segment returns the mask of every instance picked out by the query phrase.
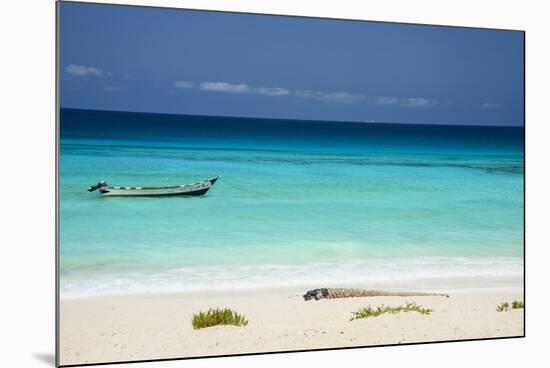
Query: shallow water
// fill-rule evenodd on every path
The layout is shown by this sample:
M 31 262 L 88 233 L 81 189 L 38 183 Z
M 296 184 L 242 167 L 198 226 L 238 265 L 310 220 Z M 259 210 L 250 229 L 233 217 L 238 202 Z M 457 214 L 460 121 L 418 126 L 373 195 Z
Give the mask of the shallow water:
M 96 112 L 63 109 L 61 119 L 60 194 L 61 203 L 60 242 L 61 291 L 64 296 L 112 293 L 200 290 L 205 288 L 236 289 L 272 286 L 363 284 L 433 278 L 521 276 L 523 269 L 523 129 L 364 124 L 336 122 L 310 122 Z M 223 176 L 204 197 L 132 198 L 105 198 L 85 190 L 102 178 L 112 185 L 136 186 L 181 184 L 202 180 L 215 175 Z

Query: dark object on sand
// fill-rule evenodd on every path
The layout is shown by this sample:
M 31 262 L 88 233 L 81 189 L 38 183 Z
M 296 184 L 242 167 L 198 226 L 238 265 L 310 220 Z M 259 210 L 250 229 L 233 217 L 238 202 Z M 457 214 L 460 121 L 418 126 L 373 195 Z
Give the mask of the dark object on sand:
M 355 297 L 364 297 L 387 296 L 400 296 L 404 297 L 413 296 L 442 296 L 449 297 L 449 294 L 416 292 L 398 292 L 386 291 L 367 289 L 341 288 L 321 288 L 319 289 L 314 289 L 307 292 L 302 297 L 307 301 L 313 299 L 317 300 L 322 299 L 348 298 Z

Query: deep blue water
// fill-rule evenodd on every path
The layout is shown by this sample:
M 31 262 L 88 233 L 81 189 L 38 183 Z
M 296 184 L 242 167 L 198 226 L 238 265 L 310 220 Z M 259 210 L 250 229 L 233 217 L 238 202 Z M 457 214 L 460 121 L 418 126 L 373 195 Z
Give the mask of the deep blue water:
M 61 287 L 63 295 L 188 290 L 217 287 L 223 289 L 273 286 L 372 285 L 415 283 L 421 280 L 444 280 L 437 285 L 474 278 L 479 285 L 500 278 L 519 280 L 523 270 L 523 128 L 385 124 L 281 120 L 151 114 L 61 109 L 60 197 L 61 201 Z M 223 175 L 213 189 L 203 198 L 103 198 L 85 189 L 103 178 L 111 184 L 135 186 L 181 184 L 203 179 L 215 175 Z
M 339 152 L 372 152 L 388 150 L 402 152 L 456 152 L 464 154 L 479 152 L 503 152 L 518 153 L 523 151 L 523 127 L 513 127 L 461 126 L 343 122 L 265 119 L 136 113 L 62 109 L 61 139 L 123 140 L 127 141 L 162 142 L 166 145 L 208 145 L 217 148 L 225 147 L 271 149 L 287 149 L 291 150 L 304 149 L 315 151 L 333 150 Z

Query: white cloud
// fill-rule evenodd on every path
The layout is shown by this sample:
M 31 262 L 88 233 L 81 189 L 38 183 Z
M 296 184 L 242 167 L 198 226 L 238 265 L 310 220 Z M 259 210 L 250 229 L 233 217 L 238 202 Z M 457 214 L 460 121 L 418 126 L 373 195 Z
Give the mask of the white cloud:
M 295 96 L 303 98 L 311 98 L 315 100 L 327 103 L 339 103 L 344 104 L 361 103 L 368 102 L 367 96 L 360 94 L 356 94 L 345 92 L 327 92 L 308 90 L 295 90 L 293 94 Z
M 404 102 L 405 107 L 406 106 L 415 107 L 420 107 L 429 106 L 437 104 L 436 100 L 432 100 L 425 98 L 406 98 Z
M 436 100 L 420 97 L 400 98 L 396 97 L 382 96 L 378 96 L 375 101 L 376 104 L 383 105 L 392 105 L 408 107 L 428 107 L 437 105 L 438 101 Z
M 203 82 L 199 84 L 202 91 L 214 92 L 237 93 L 244 93 L 260 95 L 267 96 L 285 96 L 291 94 L 290 90 L 284 88 L 276 87 L 253 87 L 246 84 L 234 84 L 223 82 Z
M 222 82 L 203 82 L 199 84 L 202 91 L 216 92 L 235 93 L 248 93 L 252 90 L 248 85 L 244 84 L 233 84 Z
M 176 88 L 189 89 L 193 88 L 195 84 L 193 82 L 189 81 L 182 80 L 178 80 L 173 83 L 173 86 Z
M 361 94 L 354 94 L 346 92 L 335 92 L 327 93 L 319 92 L 314 98 L 318 100 L 323 102 L 330 103 L 350 104 L 367 102 L 366 96 Z
M 312 90 L 290 90 L 286 88 L 276 87 L 257 87 L 242 83 L 235 84 L 224 82 L 213 82 L 209 81 L 200 83 L 200 90 L 208 92 L 215 92 L 239 94 L 252 94 L 266 96 L 292 96 L 302 98 L 308 98 L 325 103 L 336 104 L 347 104 L 372 103 L 380 105 L 391 105 L 414 108 L 417 107 L 427 107 L 434 106 L 438 104 L 437 100 L 420 97 L 399 98 L 397 97 L 379 96 L 374 99 L 366 95 L 347 92 L 328 92 Z M 175 81 L 174 86 L 180 88 L 191 88 L 195 85 L 186 81 Z
M 91 66 L 79 65 L 75 64 L 71 64 L 67 66 L 65 70 L 68 74 L 76 76 L 86 76 L 90 75 L 100 77 L 105 74 L 111 75 L 109 74 L 111 73 L 106 73 L 103 71 L 97 68 Z
M 223 82 L 203 82 L 199 84 L 202 91 L 217 92 L 252 94 L 266 96 L 287 96 L 292 95 L 304 98 L 312 98 L 316 100 L 328 103 L 340 103 L 347 104 L 364 102 L 367 100 L 366 96 L 359 94 L 354 94 L 346 92 L 332 92 L 328 93 L 319 91 L 305 90 L 298 90 L 292 91 L 288 89 L 279 87 L 260 87 L 250 86 L 246 84 L 234 84 Z
M 499 109 L 503 106 L 501 104 L 490 102 L 486 102 L 481 105 L 481 107 L 484 109 Z
M 280 96 L 289 95 L 290 93 L 289 89 L 274 87 L 260 87 L 256 88 L 252 88 L 252 93 L 255 93 L 260 95 L 271 96 Z
M 376 99 L 376 104 L 385 105 L 397 105 L 399 102 L 399 98 L 395 97 L 379 96 Z

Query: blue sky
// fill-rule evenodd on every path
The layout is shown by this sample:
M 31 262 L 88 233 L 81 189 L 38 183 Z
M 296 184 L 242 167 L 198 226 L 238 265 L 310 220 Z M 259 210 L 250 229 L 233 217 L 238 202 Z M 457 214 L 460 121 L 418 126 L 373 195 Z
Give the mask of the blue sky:
M 482 125 L 523 125 L 523 33 L 519 32 L 283 17 L 71 3 L 61 3 L 61 28 L 60 59 L 61 106 L 74 108 L 210 115 L 348 121 Z

